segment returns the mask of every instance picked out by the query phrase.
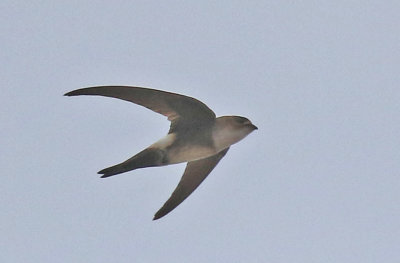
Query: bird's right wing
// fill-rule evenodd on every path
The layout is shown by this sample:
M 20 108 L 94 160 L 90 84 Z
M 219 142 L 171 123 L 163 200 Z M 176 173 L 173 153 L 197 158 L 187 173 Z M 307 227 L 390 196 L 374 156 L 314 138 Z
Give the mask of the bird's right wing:
M 211 156 L 207 158 L 194 161 L 188 163 L 185 170 L 183 175 L 178 185 L 174 191 L 171 196 L 165 203 L 162 208 L 158 210 L 153 219 L 156 220 L 166 215 L 175 208 L 181 203 L 196 189 L 215 167 L 218 163 L 225 155 L 229 149 L 228 147 L 215 155 Z
M 158 90 L 140 87 L 120 86 L 100 86 L 96 87 L 83 88 L 66 93 L 65 96 L 90 95 L 96 95 L 116 98 L 132 102 L 145 107 L 163 115 L 168 117 L 171 122 L 170 133 L 181 130 L 193 129 L 197 129 L 201 127 L 210 127 L 215 121 L 215 113 L 202 102 L 194 98 L 174 93 Z

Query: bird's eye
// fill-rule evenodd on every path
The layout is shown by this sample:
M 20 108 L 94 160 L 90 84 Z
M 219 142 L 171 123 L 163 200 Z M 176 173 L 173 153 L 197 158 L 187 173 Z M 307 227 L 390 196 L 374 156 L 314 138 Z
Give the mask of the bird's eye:
M 238 118 L 237 121 L 242 124 L 248 121 L 247 119 L 242 118 Z

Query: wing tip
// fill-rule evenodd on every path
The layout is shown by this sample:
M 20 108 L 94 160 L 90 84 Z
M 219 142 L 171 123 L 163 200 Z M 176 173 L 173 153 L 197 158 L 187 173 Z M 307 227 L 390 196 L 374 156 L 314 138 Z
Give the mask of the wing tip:
M 69 96 L 86 95 L 99 95 L 95 93 L 95 90 L 97 90 L 97 88 L 102 88 L 102 86 L 95 86 L 93 87 L 87 87 L 78 89 L 65 93 L 64 96 Z
M 153 218 L 153 221 L 157 220 L 163 217 L 170 212 L 169 211 L 167 212 L 162 209 L 162 208 L 158 211 L 157 211 Z
M 156 213 L 153 218 L 153 221 L 160 219 L 162 217 L 166 215 L 161 215 L 158 213 Z
M 65 93 L 64 96 L 71 96 L 82 95 L 80 93 L 81 89 L 77 89 L 79 90 L 75 90 Z

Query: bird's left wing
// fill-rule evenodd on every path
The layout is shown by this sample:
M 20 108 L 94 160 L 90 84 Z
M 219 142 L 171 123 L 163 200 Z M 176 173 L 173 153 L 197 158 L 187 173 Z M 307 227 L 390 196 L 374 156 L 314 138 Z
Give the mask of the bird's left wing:
M 161 209 L 155 214 L 153 220 L 156 220 L 164 216 L 170 212 L 186 199 L 201 183 L 209 174 L 215 167 L 218 163 L 225 155 L 229 149 L 228 147 L 220 152 L 214 155 L 207 158 L 189 162 L 188 163 L 185 170 L 183 175 L 178 185 L 174 191 L 171 196 L 165 203 Z
M 214 124 L 216 115 L 210 108 L 200 101 L 194 98 L 174 93 L 158 90 L 140 87 L 122 86 L 99 86 L 95 87 L 84 88 L 72 91 L 65 94 L 66 96 L 89 95 L 96 95 L 116 98 L 135 103 L 168 117 L 168 120 L 171 121 L 171 125 L 169 133 L 193 129 L 197 129 L 201 127 L 209 127 Z

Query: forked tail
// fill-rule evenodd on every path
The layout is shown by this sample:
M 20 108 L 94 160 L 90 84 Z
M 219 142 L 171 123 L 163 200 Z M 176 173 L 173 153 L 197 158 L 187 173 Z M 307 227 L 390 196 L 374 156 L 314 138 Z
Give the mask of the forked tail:
M 131 158 L 121 163 L 104 169 L 98 172 L 98 174 L 102 174 L 101 178 L 104 178 L 140 168 L 159 166 L 166 164 L 166 158 L 165 153 L 163 150 L 152 148 L 147 148 L 137 154 Z

